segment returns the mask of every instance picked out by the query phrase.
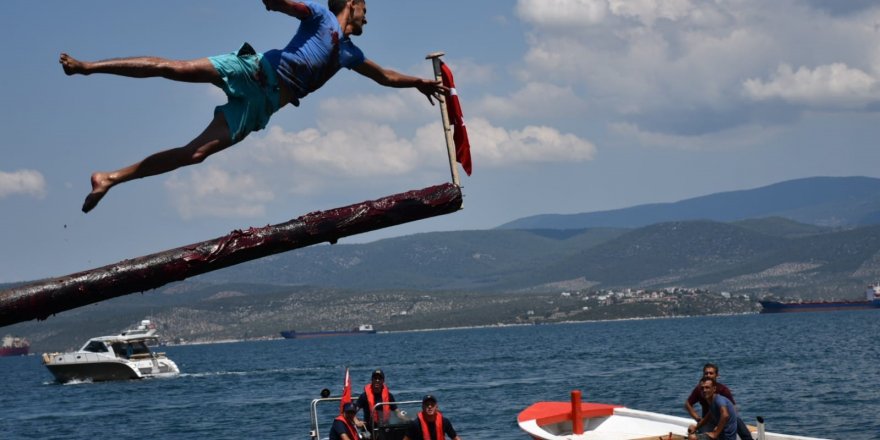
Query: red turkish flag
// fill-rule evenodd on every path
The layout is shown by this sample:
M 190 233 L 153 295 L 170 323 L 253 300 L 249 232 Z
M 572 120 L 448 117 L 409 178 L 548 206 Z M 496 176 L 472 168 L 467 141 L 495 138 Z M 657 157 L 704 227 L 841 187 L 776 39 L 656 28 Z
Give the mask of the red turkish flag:
M 349 372 L 349 368 L 346 366 L 344 382 L 344 387 L 340 404 L 339 413 L 343 415 L 343 409 L 346 403 L 352 403 L 351 392 L 351 385 Z
M 450 89 L 446 102 L 450 122 L 454 130 L 453 135 L 456 151 L 456 159 L 460 163 L 467 174 L 471 176 L 472 166 L 470 152 L 470 147 L 467 132 L 459 99 L 455 86 L 454 79 L 451 71 L 445 63 L 441 63 L 441 75 L 443 84 Z

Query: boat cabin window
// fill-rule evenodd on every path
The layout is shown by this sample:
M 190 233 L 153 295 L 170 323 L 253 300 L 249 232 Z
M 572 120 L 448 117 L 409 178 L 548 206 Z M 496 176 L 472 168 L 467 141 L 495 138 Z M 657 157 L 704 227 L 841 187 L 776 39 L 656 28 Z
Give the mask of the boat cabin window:
M 131 350 L 131 354 L 150 354 L 150 350 L 147 346 L 144 341 L 138 341 L 130 344 Z
M 127 359 L 134 355 L 139 355 L 143 354 L 150 355 L 150 350 L 143 341 L 128 342 L 130 343 L 122 342 L 117 342 L 112 345 L 114 351 L 118 357 L 125 358 Z
M 127 348 L 127 344 L 118 342 L 111 345 L 113 350 L 117 357 L 124 358 L 128 358 L 130 355 Z
M 99 353 L 108 351 L 104 343 L 97 341 L 90 341 L 83 349 L 83 351 L 90 352 Z

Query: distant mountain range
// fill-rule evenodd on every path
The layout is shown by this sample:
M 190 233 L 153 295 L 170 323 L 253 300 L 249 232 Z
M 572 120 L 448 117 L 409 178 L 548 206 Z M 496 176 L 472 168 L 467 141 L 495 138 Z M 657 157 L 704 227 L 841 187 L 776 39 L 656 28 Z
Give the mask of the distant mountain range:
M 690 287 L 764 295 L 850 298 L 859 297 L 866 283 L 880 278 L 880 225 L 846 229 L 839 229 L 806 225 L 777 217 L 729 223 L 704 220 L 667 222 L 634 229 L 595 228 L 562 234 L 551 230 L 498 230 L 430 233 L 383 240 L 371 244 L 319 246 L 286 253 L 197 277 L 202 282 L 229 283 L 240 280 L 281 285 L 309 285 L 366 291 L 384 289 L 498 291 L 545 291 L 557 289 L 587 289 Z
M 199 277 L 202 281 L 227 282 L 246 280 L 253 282 L 355 289 L 474 290 L 539 290 L 558 285 L 596 288 L 686 286 L 738 291 L 791 294 L 803 297 L 858 296 L 864 282 L 879 277 L 880 223 L 880 179 L 861 177 L 820 177 L 780 183 L 757 189 L 716 194 L 669 204 L 644 205 L 621 210 L 563 216 L 537 216 L 514 221 L 493 230 L 426 233 L 355 245 L 317 246 L 271 257 Z
M 865 177 L 814 177 L 783 182 L 755 189 L 719 193 L 670 203 L 649 204 L 614 210 L 573 214 L 545 214 L 526 217 L 501 225 L 500 229 L 578 229 L 598 227 L 615 227 L 636 228 L 662 222 L 690 220 L 711 220 L 726 222 L 757 218 L 780 217 L 806 224 L 839 227 L 847 227 L 880 224 L 880 179 Z

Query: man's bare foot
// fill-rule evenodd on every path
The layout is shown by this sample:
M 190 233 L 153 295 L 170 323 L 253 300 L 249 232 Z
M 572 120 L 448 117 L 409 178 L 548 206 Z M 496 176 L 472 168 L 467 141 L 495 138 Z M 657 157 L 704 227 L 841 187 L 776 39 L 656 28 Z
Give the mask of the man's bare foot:
M 65 74 L 70 75 L 79 74 L 83 74 L 87 75 L 88 73 L 85 68 L 84 63 L 80 61 L 65 53 L 62 53 L 59 58 L 59 62 L 62 66 Z
M 97 206 L 97 205 L 107 192 L 112 185 L 107 173 L 96 172 L 92 174 L 91 179 L 92 190 L 86 197 L 82 207 L 82 212 L 87 213 Z

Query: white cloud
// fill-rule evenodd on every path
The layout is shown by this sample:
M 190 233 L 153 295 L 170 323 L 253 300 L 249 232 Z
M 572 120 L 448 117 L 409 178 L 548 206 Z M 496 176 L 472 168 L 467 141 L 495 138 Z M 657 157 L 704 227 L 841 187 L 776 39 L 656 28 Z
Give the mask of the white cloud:
M 792 103 L 826 107 L 861 107 L 868 103 L 880 98 L 880 87 L 876 78 L 862 70 L 851 68 L 841 62 L 828 65 L 823 65 L 812 69 L 802 66 L 795 71 L 789 64 L 781 64 L 773 76 L 766 82 L 756 78 L 746 80 L 743 84 L 744 92 L 751 98 L 758 101 L 779 99 Z
M 527 84 L 520 90 L 507 97 L 495 96 L 487 96 L 478 101 L 473 108 L 476 114 L 495 118 L 528 117 L 539 114 L 543 117 L 550 117 L 581 112 L 586 109 L 586 104 L 575 92 L 571 87 L 561 87 L 553 84 L 538 82 L 532 82 Z
M 26 195 L 41 199 L 47 194 L 47 184 L 43 175 L 39 171 L 25 169 L 12 172 L 6 172 L 0 171 L 0 198 L 4 198 L 12 195 Z
M 720 150 L 745 147 L 757 144 L 763 144 L 779 133 L 782 129 L 773 126 L 753 125 L 739 126 L 715 132 L 705 133 L 697 135 L 678 135 L 641 129 L 638 125 L 629 123 L 615 123 L 610 126 L 611 131 L 624 139 L 626 143 L 630 144 L 634 141 L 643 146 L 671 149 L 696 151 L 709 149 Z
M 544 26 L 583 26 L 584 24 L 599 23 L 605 18 L 608 12 L 608 6 L 606 0 L 519 0 L 516 7 L 517 13 L 523 20 Z
M 252 175 L 232 173 L 212 165 L 189 170 L 186 177 L 176 174 L 165 182 L 166 189 L 172 197 L 174 203 L 181 217 L 188 219 L 199 217 L 238 217 L 249 218 L 261 216 L 265 213 L 265 204 L 275 198 L 273 192 Z
M 428 105 L 424 96 L 410 89 L 405 89 L 395 92 L 376 95 L 372 94 L 365 94 L 327 99 L 320 101 L 319 108 L 321 114 L 320 119 L 324 127 L 347 127 L 352 121 L 379 121 L 387 123 L 393 121 L 408 120 L 426 116 L 430 110 L 437 110 Z
M 250 145 L 246 147 L 262 162 L 282 163 L 295 169 L 309 170 L 310 173 L 328 176 L 367 177 L 392 174 L 402 174 L 412 171 L 418 162 L 411 141 L 399 137 L 390 126 L 366 122 L 349 122 L 346 129 L 333 128 L 328 131 L 308 129 L 297 132 L 287 132 L 276 126 L 271 127 L 265 136 L 252 140 Z
M 469 59 L 462 60 L 444 60 L 449 66 L 453 73 L 456 80 L 456 84 L 459 88 L 463 84 L 482 84 L 489 83 L 497 78 L 493 66 L 486 64 L 479 63 Z
M 481 166 L 502 167 L 526 163 L 567 162 L 577 162 L 591 160 L 596 152 L 596 147 L 589 141 L 572 134 L 562 133 L 553 128 L 544 126 L 528 126 L 518 130 L 510 130 L 492 125 L 484 118 L 473 118 L 466 120 L 475 172 L 476 174 Z M 420 128 L 417 138 L 423 139 L 432 138 L 434 132 L 440 129 L 438 124 Z
M 653 25 L 656 20 L 661 19 L 675 20 L 687 16 L 693 7 L 690 0 L 608 0 L 611 12 L 615 15 L 634 18 L 638 19 L 642 23 L 649 26 Z
M 525 83 L 551 84 L 560 89 L 569 89 L 590 104 L 591 115 L 636 125 L 652 121 L 651 132 L 668 134 L 720 132 L 739 126 L 759 129 L 762 115 L 775 111 L 780 99 L 789 104 L 784 110 L 792 116 L 778 119 L 775 123 L 795 122 L 801 112 L 822 108 L 860 109 L 877 102 L 880 73 L 880 46 L 876 37 L 876 24 L 880 18 L 880 8 L 857 8 L 846 14 L 826 14 L 800 0 L 741 0 L 734 2 L 679 0 L 553 0 L 518 0 L 515 10 L 521 20 L 532 27 L 526 36 L 527 50 L 516 76 Z M 487 98 L 483 103 L 488 115 L 501 116 L 505 104 L 516 103 L 514 94 L 507 98 Z M 705 114 L 734 114 L 744 116 L 700 127 Z M 665 127 L 660 124 L 670 113 L 683 117 Z M 678 121 L 692 119 L 685 130 Z M 782 66 L 805 66 L 786 71 Z

